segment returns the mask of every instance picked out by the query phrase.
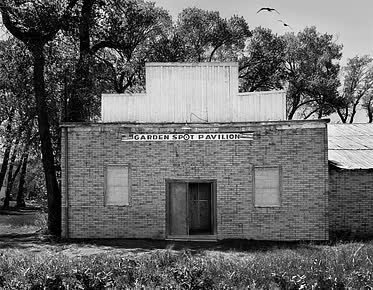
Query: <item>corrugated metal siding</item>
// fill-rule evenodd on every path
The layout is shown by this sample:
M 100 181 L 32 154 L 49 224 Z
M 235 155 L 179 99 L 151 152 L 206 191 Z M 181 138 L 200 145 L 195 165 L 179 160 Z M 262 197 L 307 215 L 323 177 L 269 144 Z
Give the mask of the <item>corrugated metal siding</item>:
M 284 91 L 271 91 L 269 92 L 262 92 L 240 93 L 236 96 L 234 96 L 235 100 L 234 108 L 235 112 L 235 116 L 234 121 L 242 121 L 240 120 L 248 121 L 250 120 L 255 121 L 286 120 L 286 97 Z
M 329 162 L 342 169 L 369 169 L 373 168 L 373 124 L 328 124 L 328 155 Z
M 146 94 L 103 94 L 101 102 L 101 117 L 102 121 L 107 122 L 115 122 L 123 120 L 123 118 L 127 118 L 127 120 L 131 120 L 140 119 L 144 117 L 143 111 L 139 109 L 145 105 Z M 136 110 L 133 108 L 140 108 Z M 143 110 L 146 111 L 146 109 Z
M 281 91 L 272 92 L 238 93 L 238 63 L 200 63 L 196 64 L 180 63 L 148 63 L 146 67 L 146 94 L 121 95 L 103 94 L 102 99 L 102 122 L 118 122 L 122 121 L 135 122 L 186 122 L 191 123 L 212 122 L 237 122 L 252 121 L 285 120 L 285 93 Z

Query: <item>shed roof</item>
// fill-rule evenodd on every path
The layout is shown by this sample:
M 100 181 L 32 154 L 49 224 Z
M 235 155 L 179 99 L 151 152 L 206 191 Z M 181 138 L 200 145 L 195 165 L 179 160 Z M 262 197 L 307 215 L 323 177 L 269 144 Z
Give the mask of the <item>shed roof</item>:
M 328 124 L 328 158 L 330 163 L 341 169 L 373 169 L 373 124 Z

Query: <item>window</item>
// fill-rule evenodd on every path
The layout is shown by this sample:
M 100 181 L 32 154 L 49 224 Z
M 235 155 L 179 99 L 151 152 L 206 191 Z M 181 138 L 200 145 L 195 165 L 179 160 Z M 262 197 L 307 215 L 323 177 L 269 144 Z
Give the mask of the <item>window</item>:
M 129 167 L 125 165 L 108 165 L 106 169 L 106 180 L 105 205 L 117 205 L 121 206 L 125 205 L 129 205 L 129 194 L 130 190 L 129 173 Z
M 255 167 L 254 172 L 254 182 L 255 206 L 262 207 L 271 207 L 280 206 L 280 171 L 279 167 Z

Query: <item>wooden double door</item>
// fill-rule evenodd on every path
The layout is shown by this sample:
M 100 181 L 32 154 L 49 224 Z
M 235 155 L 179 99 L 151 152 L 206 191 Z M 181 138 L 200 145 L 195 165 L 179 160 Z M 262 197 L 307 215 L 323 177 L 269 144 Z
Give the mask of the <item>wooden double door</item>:
M 214 234 L 214 217 L 215 213 L 214 200 L 214 182 L 191 182 L 173 181 L 168 183 L 168 231 L 170 236 L 201 235 L 210 235 Z

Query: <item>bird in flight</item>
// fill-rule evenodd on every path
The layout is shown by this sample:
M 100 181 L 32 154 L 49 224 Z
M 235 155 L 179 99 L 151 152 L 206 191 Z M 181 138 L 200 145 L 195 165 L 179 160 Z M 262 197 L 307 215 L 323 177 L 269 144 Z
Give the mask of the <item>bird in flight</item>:
M 277 20 L 282 23 L 283 23 L 283 26 L 288 27 L 291 29 L 292 29 L 290 25 L 289 25 L 283 21 L 282 20 Z
M 271 12 L 275 11 L 276 12 L 279 14 L 280 14 L 276 9 L 267 7 L 264 7 L 260 9 L 256 12 L 258 13 L 262 11 L 266 11 Z

